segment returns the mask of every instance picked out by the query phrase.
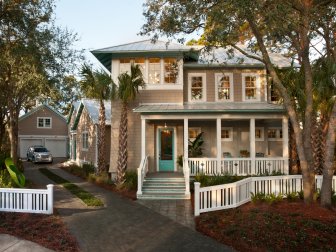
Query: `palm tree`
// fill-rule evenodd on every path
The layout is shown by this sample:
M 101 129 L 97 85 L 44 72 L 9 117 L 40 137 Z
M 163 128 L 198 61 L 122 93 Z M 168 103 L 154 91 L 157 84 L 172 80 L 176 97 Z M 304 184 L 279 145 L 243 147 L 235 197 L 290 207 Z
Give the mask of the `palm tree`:
M 117 184 L 122 185 L 125 180 L 125 174 L 127 167 L 127 156 L 128 158 L 127 149 L 127 145 L 128 131 L 127 127 L 128 121 L 128 106 L 129 102 L 135 100 L 136 96 L 139 92 L 139 88 L 144 86 L 145 84 L 141 70 L 141 68 L 137 65 L 132 64 L 130 74 L 128 72 L 120 74 L 118 78 L 119 85 L 116 94 L 117 97 L 121 102 L 122 109 L 121 114 L 119 129 L 119 143 L 118 150 L 117 173 Z
M 107 73 L 102 70 L 93 70 L 91 66 L 85 64 L 82 66 L 81 73 L 82 79 L 80 83 L 81 88 L 83 92 L 86 97 L 95 99 L 99 100 L 100 105 L 99 110 L 99 128 L 97 136 L 98 138 L 98 153 L 97 170 L 97 174 L 100 174 L 104 171 L 106 171 L 105 148 L 105 137 L 106 119 L 104 101 L 109 99 L 111 94 L 111 83 L 112 85 L 111 77 Z

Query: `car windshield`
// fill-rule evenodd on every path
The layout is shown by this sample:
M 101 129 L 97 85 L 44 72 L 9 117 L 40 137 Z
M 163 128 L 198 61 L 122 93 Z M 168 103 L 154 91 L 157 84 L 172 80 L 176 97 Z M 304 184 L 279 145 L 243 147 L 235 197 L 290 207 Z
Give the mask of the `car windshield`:
M 33 151 L 38 152 L 47 152 L 49 151 L 45 148 L 35 148 L 35 150 Z

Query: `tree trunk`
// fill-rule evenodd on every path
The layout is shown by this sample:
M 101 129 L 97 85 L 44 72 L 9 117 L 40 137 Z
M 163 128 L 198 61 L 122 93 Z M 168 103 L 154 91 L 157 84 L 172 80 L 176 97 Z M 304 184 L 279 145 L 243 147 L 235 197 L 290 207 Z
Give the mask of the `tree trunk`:
M 98 142 L 98 153 L 97 170 L 98 174 L 100 174 L 105 171 L 106 171 L 105 152 L 105 137 L 106 121 L 105 108 L 103 100 L 100 100 L 99 119 L 99 123 Z
M 9 107 L 9 116 L 10 114 L 9 121 L 9 128 L 10 148 L 10 153 L 12 158 L 15 165 L 17 165 L 18 161 L 18 124 L 19 110 L 15 104 L 10 104 Z
M 122 185 L 125 181 L 125 174 L 127 167 L 127 155 L 128 157 L 127 150 L 127 134 L 128 136 L 127 127 L 128 122 L 127 115 L 127 107 L 128 109 L 127 103 L 123 102 L 119 129 L 119 148 L 118 153 L 117 174 L 117 181 L 118 185 Z
M 334 103 L 331 115 L 329 121 L 329 126 L 326 140 L 325 149 L 325 157 L 323 165 L 323 179 L 321 191 L 321 205 L 324 207 L 330 207 L 331 205 L 332 187 L 332 182 L 334 171 L 334 166 L 333 168 L 334 163 L 335 151 L 335 144 L 336 132 L 335 134 L 336 126 L 336 102 L 334 102 Z
M 295 136 L 294 131 L 292 125 L 289 120 L 289 132 L 290 137 L 289 141 L 290 147 L 290 154 L 289 152 L 290 158 L 290 174 L 298 174 L 301 172 L 300 167 L 300 163 L 299 161 L 297 149 L 295 140 Z

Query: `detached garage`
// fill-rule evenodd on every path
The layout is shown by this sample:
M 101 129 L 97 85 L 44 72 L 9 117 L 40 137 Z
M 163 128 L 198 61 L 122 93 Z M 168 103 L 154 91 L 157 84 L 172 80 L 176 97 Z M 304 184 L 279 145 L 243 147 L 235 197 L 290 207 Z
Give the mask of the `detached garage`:
M 19 118 L 19 148 L 18 152 L 21 158 L 26 158 L 26 154 L 28 147 L 35 145 L 43 145 L 52 153 L 53 157 L 67 157 L 68 149 L 67 151 L 68 141 L 68 130 L 66 120 L 60 113 L 49 106 L 44 104 L 35 108 L 29 112 Z

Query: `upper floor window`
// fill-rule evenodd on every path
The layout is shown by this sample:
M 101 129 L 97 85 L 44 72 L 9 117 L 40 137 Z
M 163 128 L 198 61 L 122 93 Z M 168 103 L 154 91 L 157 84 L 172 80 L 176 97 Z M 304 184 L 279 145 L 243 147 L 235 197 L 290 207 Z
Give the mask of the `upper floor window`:
M 164 61 L 164 82 L 167 84 L 175 84 L 177 81 L 178 69 L 177 60 L 174 58 L 165 58 Z
M 189 87 L 188 89 L 189 101 L 194 102 L 198 102 L 205 101 L 206 99 L 206 77 L 205 73 L 192 73 L 188 75 L 188 83 Z
M 149 58 L 149 68 L 148 70 L 149 84 L 156 84 L 160 83 L 161 71 L 161 67 L 160 58 Z
M 243 101 L 260 101 L 260 84 L 259 75 L 255 74 L 246 73 L 242 74 L 243 80 L 242 82 L 243 86 Z
M 37 120 L 37 128 L 51 128 L 52 126 L 52 121 L 51 117 L 38 117 Z
M 232 73 L 220 74 L 222 73 L 219 73 L 215 74 L 215 81 L 216 85 L 215 89 L 216 93 L 216 101 L 233 101 L 233 75 Z
M 129 58 L 123 58 L 125 59 L 120 59 L 120 63 L 119 68 L 120 74 L 123 73 L 127 72 L 130 73 L 131 65 L 131 59 Z
M 255 130 L 255 141 L 264 141 L 264 128 L 262 127 L 256 127 Z
M 146 73 L 145 69 L 146 70 L 145 58 L 135 58 L 134 60 L 134 64 L 137 65 L 139 65 L 141 71 L 144 78 L 145 78 Z
M 83 132 L 82 135 L 82 148 L 83 150 L 87 150 L 89 146 L 89 136 L 88 132 Z

